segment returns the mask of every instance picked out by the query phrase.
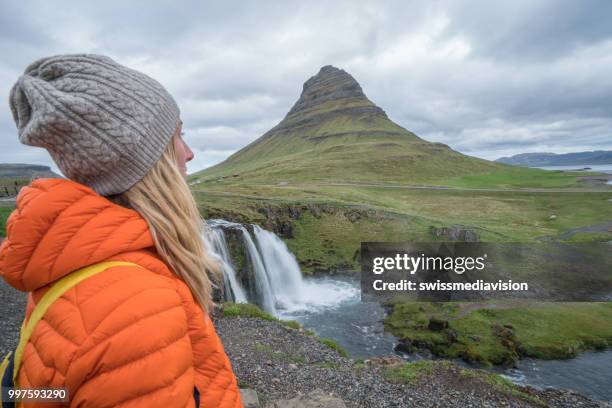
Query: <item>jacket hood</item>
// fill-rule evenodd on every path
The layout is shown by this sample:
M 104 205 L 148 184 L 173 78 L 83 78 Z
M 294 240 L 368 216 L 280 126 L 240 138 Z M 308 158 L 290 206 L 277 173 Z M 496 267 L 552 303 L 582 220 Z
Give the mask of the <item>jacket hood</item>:
M 136 211 L 122 207 L 99 195 L 89 187 L 64 179 L 37 179 L 28 186 L 21 189 L 16 202 L 17 208 L 7 219 L 7 236 L 0 248 L 0 275 L 12 286 L 21 291 L 34 291 L 82 267 L 106 260 L 119 254 L 154 247 L 148 224 Z

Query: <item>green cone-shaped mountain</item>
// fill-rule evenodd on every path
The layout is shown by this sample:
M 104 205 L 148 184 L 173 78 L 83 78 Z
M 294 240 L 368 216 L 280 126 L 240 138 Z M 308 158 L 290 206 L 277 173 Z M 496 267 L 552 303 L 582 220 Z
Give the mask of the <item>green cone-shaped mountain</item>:
M 319 72 L 304 83 L 301 96 L 281 122 L 262 136 L 237 152 L 221 163 L 195 174 L 193 179 L 208 180 L 237 176 L 241 181 L 275 183 L 282 181 L 417 183 L 434 182 L 456 176 L 493 170 L 502 165 L 463 155 L 454 151 L 444 144 L 428 142 L 391 121 L 384 111 L 367 98 L 358 82 L 348 73 L 332 66 L 324 66 Z

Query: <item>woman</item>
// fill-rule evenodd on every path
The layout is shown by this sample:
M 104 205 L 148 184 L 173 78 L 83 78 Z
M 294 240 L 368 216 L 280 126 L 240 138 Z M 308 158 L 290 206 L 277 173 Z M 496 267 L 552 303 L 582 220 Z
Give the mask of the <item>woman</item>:
M 29 293 L 26 320 L 46 290 L 59 279 L 85 266 L 105 261 L 125 261 L 136 265 L 114 266 L 79 283 L 53 303 L 35 329 L 24 350 L 18 378 L 19 388 L 67 387 L 72 407 L 194 407 L 198 398 L 202 407 L 242 407 L 233 371 L 208 315 L 212 308 L 211 287 L 218 268 L 202 243 L 198 209 L 186 183 L 186 164 L 194 155 L 182 139 L 179 110 L 174 100 L 158 82 L 107 57 L 96 55 L 60 55 L 39 60 L 30 65 L 11 90 L 10 104 L 21 142 L 46 148 L 67 179 L 39 179 L 22 189 L 17 199 L 17 208 L 7 221 L 7 237 L 0 248 L 0 274 L 14 288 Z

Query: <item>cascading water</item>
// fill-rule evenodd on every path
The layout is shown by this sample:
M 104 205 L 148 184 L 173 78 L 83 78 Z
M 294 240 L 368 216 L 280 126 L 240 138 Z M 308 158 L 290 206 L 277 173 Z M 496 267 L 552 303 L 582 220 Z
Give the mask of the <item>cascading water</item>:
M 232 264 L 228 249 L 224 232 L 221 228 L 210 228 L 210 234 L 204 234 L 204 238 L 208 244 L 208 247 L 213 249 L 213 253 L 218 257 L 221 265 L 224 283 L 224 291 L 226 300 L 238 303 L 247 303 L 248 301 L 244 290 L 237 278 L 235 270 Z
M 210 219 L 208 223 L 211 238 L 204 238 L 213 243 L 212 247 L 217 256 L 222 259 L 225 288 L 226 300 L 242 303 L 255 303 L 271 314 L 277 314 L 274 298 L 264 264 L 257 248 L 248 230 L 241 224 L 219 219 Z M 251 268 L 252 276 L 246 276 L 246 282 L 241 282 L 238 278 L 231 257 L 224 231 L 224 229 L 235 230 L 240 233 L 246 251 L 245 255 L 248 257 Z M 253 288 L 250 300 L 244 288 L 245 284 Z M 237 296 L 233 298 L 227 295 L 232 293 L 240 293 L 240 301 Z
M 303 277 L 296 259 L 281 239 L 273 233 L 253 225 L 254 236 L 243 225 L 219 219 L 207 220 L 212 234 L 213 249 L 223 261 L 226 286 L 225 293 L 233 294 L 233 298 L 226 295 L 227 300 L 255 303 L 271 314 L 279 316 L 298 311 L 310 311 L 336 305 L 347 299 L 356 297 L 357 291 L 353 286 L 336 281 L 327 281 L 307 282 Z M 237 276 L 223 229 L 239 231 L 245 254 L 249 261 L 250 273 L 241 277 Z M 254 290 L 244 290 L 245 286 Z
M 356 295 L 355 289 L 341 281 L 332 281 L 318 280 L 314 282 L 306 280 L 303 277 L 295 256 L 290 252 L 286 245 L 277 235 L 254 225 L 254 234 L 263 260 L 268 278 L 276 304 L 281 314 L 285 314 L 303 311 L 312 311 L 323 308 L 334 306 L 347 299 Z
M 258 249 L 262 255 L 266 272 L 270 283 L 272 293 L 280 307 L 285 309 L 290 305 L 297 302 L 301 302 L 303 295 L 303 282 L 302 275 L 294 255 L 290 252 L 280 238 L 273 233 L 265 230 L 257 226 L 254 226 L 254 234 L 258 244 Z
M 250 261 L 254 271 L 258 296 L 257 303 L 261 305 L 265 311 L 274 314 L 277 312 L 276 307 L 275 297 L 272 290 L 266 269 L 256 246 L 247 230 L 241 226 L 241 230 L 243 234 L 244 241 L 246 245 Z

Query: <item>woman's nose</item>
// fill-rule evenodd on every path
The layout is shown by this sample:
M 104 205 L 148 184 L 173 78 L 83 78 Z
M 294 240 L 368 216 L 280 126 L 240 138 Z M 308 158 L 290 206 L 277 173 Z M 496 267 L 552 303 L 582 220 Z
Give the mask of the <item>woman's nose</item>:
M 194 153 L 193 152 L 187 144 L 185 144 L 186 150 L 186 160 L 187 162 L 191 161 L 194 157 Z

